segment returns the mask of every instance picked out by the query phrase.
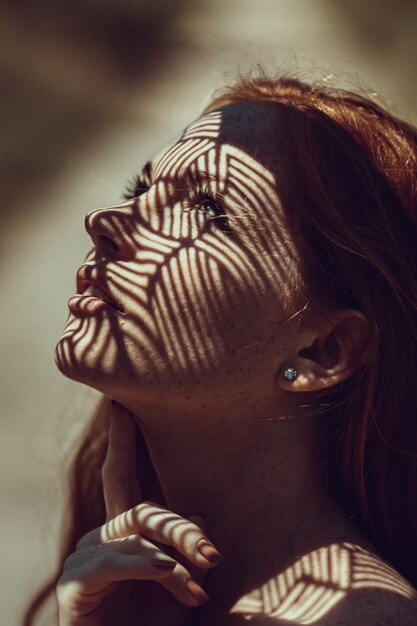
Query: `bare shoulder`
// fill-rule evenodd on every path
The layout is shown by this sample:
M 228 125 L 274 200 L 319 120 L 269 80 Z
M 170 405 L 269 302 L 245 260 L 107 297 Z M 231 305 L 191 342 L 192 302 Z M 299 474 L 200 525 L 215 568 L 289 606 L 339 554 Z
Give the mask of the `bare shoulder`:
M 342 543 L 323 547 L 304 555 L 291 566 L 240 600 L 231 610 L 240 625 L 257 626 L 280 626 L 313 624 L 317 626 L 417 626 L 417 592 L 398 571 L 373 552 L 355 544 Z M 231 625 L 237 623 L 232 620 Z
M 367 590 L 356 593 L 356 597 L 346 598 L 335 608 L 316 620 L 306 621 L 301 618 L 290 621 L 272 615 L 260 614 L 237 618 L 227 622 L 227 626 L 289 626 L 292 622 L 292 626 L 299 626 L 309 624 L 316 626 L 417 626 L 417 600 L 402 598 L 388 592 L 380 590 Z
M 407 598 L 396 593 L 381 589 L 366 589 L 355 592 L 343 602 L 330 614 L 318 622 L 316 626 L 417 626 L 417 599 L 412 597 Z

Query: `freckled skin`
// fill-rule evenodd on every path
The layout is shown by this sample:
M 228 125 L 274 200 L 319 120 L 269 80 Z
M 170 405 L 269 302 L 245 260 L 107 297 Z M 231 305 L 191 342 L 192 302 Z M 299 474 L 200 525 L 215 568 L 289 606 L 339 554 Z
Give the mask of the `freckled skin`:
M 285 217 L 277 192 L 290 181 L 290 168 L 286 158 L 288 143 L 285 120 L 270 103 L 234 104 L 200 117 L 187 128 L 177 141 L 155 157 L 145 176 L 146 192 L 118 206 L 90 212 L 86 224 L 95 246 L 86 258 L 99 280 L 125 308 L 125 316 L 111 310 L 92 314 L 71 313 L 56 350 L 56 364 L 65 375 L 93 387 L 117 400 L 132 412 L 144 436 L 168 508 L 185 517 L 197 512 L 204 513 L 208 536 L 225 558 L 208 576 L 205 588 L 212 600 L 200 609 L 194 626 L 247 623 L 243 615 L 258 615 L 294 622 L 282 579 L 296 581 L 305 591 L 306 609 L 296 608 L 307 624 L 311 592 L 328 591 L 325 568 L 332 553 L 334 557 L 334 580 L 354 580 L 354 567 L 338 557 L 344 554 L 343 542 L 373 550 L 348 511 L 337 487 L 333 490 L 336 472 L 327 441 L 327 425 L 322 415 L 310 415 L 311 391 L 324 388 L 327 374 L 333 385 L 350 375 L 348 369 L 338 378 L 315 366 L 312 346 L 321 327 L 314 317 L 299 317 L 306 300 L 295 292 L 297 254 L 285 230 Z M 329 624 L 337 603 L 337 624 L 359 624 L 367 614 L 352 587 L 342 583 L 334 587 L 328 606 L 313 623 L 317 626 Z M 378 615 L 383 615 L 393 593 L 399 593 L 401 602 L 413 596 L 397 572 L 387 581 L 381 559 L 367 562 L 366 591 L 378 580 L 385 595 Z M 234 234 L 225 233 L 189 189 L 212 193 L 209 208 L 226 215 Z M 282 369 L 297 364 L 298 374 L 295 383 L 282 383 Z M 183 171 L 194 171 L 194 185 L 175 182 Z M 308 358 L 299 356 L 308 347 Z
M 288 244 L 283 242 L 281 209 L 274 182 L 281 158 L 271 146 L 271 127 L 280 128 L 273 107 L 255 104 L 248 107 L 235 105 L 204 116 L 189 126 L 178 142 L 153 159 L 151 190 L 138 198 L 118 206 L 92 212 L 90 220 L 93 235 L 102 233 L 114 240 L 126 257 L 98 245 L 88 259 L 94 264 L 101 252 L 105 259 L 103 276 L 127 310 L 125 318 L 105 312 L 90 317 L 71 313 L 63 337 L 57 347 L 57 364 L 64 374 L 123 401 L 143 402 L 143 410 L 194 410 L 204 402 L 210 410 L 219 410 L 218 401 L 235 407 L 239 402 L 242 387 L 254 386 L 254 394 L 259 386 L 259 376 L 271 384 L 287 353 L 291 330 L 281 323 L 296 309 L 282 297 L 287 294 L 286 268 L 293 262 L 285 254 Z M 186 199 L 178 202 L 175 193 L 164 204 L 163 194 L 180 167 L 201 169 L 226 178 L 226 184 L 210 181 L 211 190 L 218 194 L 235 234 L 230 238 L 208 220 L 200 208 L 188 213 Z M 160 231 L 168 252 L 162 255 L 149 237 Z M 183 231 L 193 243 L 185 245 L 175 231 L 185 219 L 187 229 Z M 145 252 L 156 254 L 158 262 L 144 270 Z M 153 212 L 162 218 L 156 230 L 150 217 Z M 159 190 L 158 197 L 151 195 L 154 188 Z M 218 387 L 222 388 L 222 399 L 218 398 Z M 265 211 L 265 198 L 271 202 Z M 183 149 L 178 159 L 178 147 Z

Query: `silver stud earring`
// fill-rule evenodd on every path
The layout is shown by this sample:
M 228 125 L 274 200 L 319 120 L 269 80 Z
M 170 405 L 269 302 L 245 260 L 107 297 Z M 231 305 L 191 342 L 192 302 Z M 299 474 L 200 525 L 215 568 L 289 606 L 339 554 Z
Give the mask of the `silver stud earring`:
M 291 368 L 287 368 L 284 372 L 284 374 L 283 375 L 285 379 L 289 381 L 293 381 L 296 377 L 297 376 L 297 372 L 295 369 Z

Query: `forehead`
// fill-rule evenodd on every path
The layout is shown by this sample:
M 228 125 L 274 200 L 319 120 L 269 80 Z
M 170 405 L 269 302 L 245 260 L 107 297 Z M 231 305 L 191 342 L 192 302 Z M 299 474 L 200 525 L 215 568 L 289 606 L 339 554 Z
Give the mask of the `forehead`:
M 249 163 L 255 174 L 265 176 L 271 182 L 282 161 L 282 140 L 278 137 L 282 134 L 282 121 L 279 115 L 279 109 L 274 103 L 262 102 L 242 102 L 225 106 L 202 116 L 187 126 L 176 141 L 157 156 L 152 162 L 152 179 L 168 178 L 182 173 L 190 169 L 202 169 L 206 172 L 227 173 L 227 162 L 231 159 L 241 162 L 243 170 Z

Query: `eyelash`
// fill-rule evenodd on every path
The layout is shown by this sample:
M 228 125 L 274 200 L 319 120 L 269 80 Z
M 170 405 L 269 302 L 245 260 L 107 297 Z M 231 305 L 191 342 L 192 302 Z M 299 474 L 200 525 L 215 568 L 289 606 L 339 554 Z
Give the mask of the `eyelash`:
M 208 220 L 214 222 L 218 228 L 225 232 L 232 232 L 226 215 L 221 206 L 220 207 L 214 193 L 210 191 L 207 187 L 201 188 L 197 187 L 191 190 L 190 197 L 190 201 L 193 207 L 198 209 L 205 204 L 210 205 L 209 209 L 205 208 L 204 211 L 208 216 Z M 213 216 L 209 216 L 208 211 L 212 208 L 220 213 L 219 215 Z
M 208 220 L 213 222 L 224 232 L 232 232 L 226 215 L 224 211 L 219 205 L 215 195 L 207 186 L 201 188 L 197 186 L 196 188 L 191 190 L 189 197 L 190 203 L 190 208 L 194 208 L 198 209 L 205 204 L 211 206 L 202 210 L 208 215 Z M 129 201 L 145 193 L 149 188 L 141 179 L 140 175 L 136 175 L 127 185 L 123 195 L 124 200 Z M 220 213 L 216 216 L 210 216 L 208 212 L 211 208 Z
M 123 199 L 127 201 L 131 200 L 145 193 L 148 189 L 147 185 L 142 181 L 140 175 L 137 174 L 128 182 L 124 191 L 122 195 Z

